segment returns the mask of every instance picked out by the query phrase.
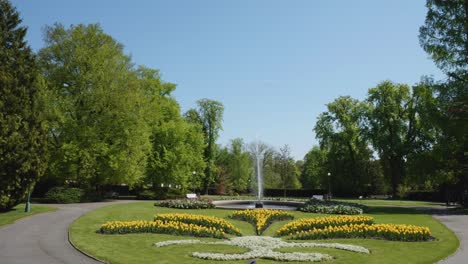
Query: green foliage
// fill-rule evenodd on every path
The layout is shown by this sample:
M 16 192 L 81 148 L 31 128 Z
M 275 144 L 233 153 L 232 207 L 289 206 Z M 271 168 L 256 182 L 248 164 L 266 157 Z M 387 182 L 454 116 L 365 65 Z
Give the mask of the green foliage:
M 50 203 L 61 203 L 59 204 L 77 203 L 82 202 L 85 198 L 85 191 L 81 189 L 77 188 L 61 187 L 55 187 L 51 189 L 45 194 L 45 199 Z
M 359 208 L 350 206 L 340 205 L 332 205 L 328 206 L 320 205 L 306 205 L 299 208 L 299 210 L 303 212 L 315 213 L 326 214 L 331 214 L 352 215 L 358 215 L 363 213 L 363 210 Z
M 216 141 L 219 135 L 219 131 L 222 130 L 222 124 L 224 108 L 221 102 L 207 99 L 202 99 L 197 101 L 198 108 L 189 110 L 185 115 L 187 121 L 200 126 L 203 133 L 205 145 L 204 152 L 204 160 L 206 164 L 204 176 L 202 180 L 203 187 L 206 193 L 210 185 L 215 182 L 216 170 L 215 160 L 216 154 Z
M 314 152 L 314 158 L 321 158 L 315 161 L 317 168 L 311 173 L 320 174 L 321 178 L 322 188 L 328 189 L 328 181 L 330 181 L 331 189 L 332 193 L 344 195 L 360 194 L 368 192 L 378 175 L 368 168 L 372 166 L 372 153 L 369 147 L 368 140 L 362 135 L 363 128 L 362 119 L 365 105 L 361 102 L 348 96 L 344 97 L 342 96 L 327 105 L 327 111 L 322 113 L 318 118 L 314 130 L 319 141 L 321 150 L 316 149 Z M 332 173 L 328 180 L 326 177 L 328 173 Z
M 151 184 L 155 188 L 164 184 L 180 185 L 182 189 L 198 186 L 199 182 L 198 178 L 202 177 L 205 164 L 203 157 L 204 146 L 204 137 L 198 124 L 190 123 L 184 120 L 180 114 L 180 108 L 177 102 L 173 98 L 169 96 L 171 90 L 163 87 L 169 85 L 160 81 L 159 76 L 149 69 L 140 68 L 141 74 L 140 80 L 146 83 L 146 90 L 149 91 L 150 103 L 153 114 L 151 121 L 151 141 L 152 149 L 148 158 L 145 181 Z
M 468 60 L 468 2 L 465 0 L 453 0 L 449 1 L 427 0 L 427 5 L 428 11 L 426 17 L 425 24 L 420 29 L 420 33 L 419 37 L 421 45 L 426 52 L 430 54 L 437 66 L 448 73 L 455 71 L 455 75 L 467 70 Z
M 325 189 L 328 188 L 327 183 L 326 177 L 328 172 L 327 169 L 327 153 L 323 150 L 318 147 L 319 146 L 315 146 L 304 156 L 304 162 L 301 174 L 301 181 L 304 188 L 311 189 L 317 189 L 321 188 Z
M 39 75 L 35 57 L 24 39 L 27 31 L 25 27 L 20 26 L 21 20 L 19 14 L 8 0 L 0 0 L 0 114 L 0 211 L 11 209 L 24 199 L 27 190 L 31 191 L 35 183 L 43 174 L 46 168 L 47 158 L 46 146 L 47 140 L 47 129 L 44 120 L 44 107 L 42 99 L 45 85 Z
M 148 99 L 144 93 L 145 83 L 139 81 L 137 74 L 132 69 L 130 58 L 123 53 L 123 46 L 101 30 L 100 25 L 76 25 L 67 29 L 59 24 L 46 28 L 45 33 L 46 47 L 39 52 L 41 66 L 49 88 L 48 98 L 51 109 L 50 148 L 52 155 L 49 173 L 56 177 L 79 183 L 84 186 L 97 187 L 104 184 L 135 183 L 143 176 L 149 146 L 149 127 L 146 118 L 148 114 Z
M 155 206 L 171 208 L 184 209 L 208 209 L 215 208 L 214 204 L 209 200 L 205 199 L 179 199 L 175 200 L 167 200 L 159 201 L 154 204 Z

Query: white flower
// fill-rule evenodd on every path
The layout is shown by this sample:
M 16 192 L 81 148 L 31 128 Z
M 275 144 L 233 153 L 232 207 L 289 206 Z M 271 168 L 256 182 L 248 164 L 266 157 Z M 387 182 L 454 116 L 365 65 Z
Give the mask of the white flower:
M 228 240 L 217 242 L 205 242 L 198 240 L 174 240 L 155 243 L 155 246 L 160 247 L 171 245 L 196 244 L 221 245 L 226 245 L 237 246 L 250 249 L 248 252 L 240 254 L 207 253 L 197 252 L 193 252 L 192 256 L 200 259 L 219 260 L 242 260 L 259 258 L 283 261 L 321 261 L 334 259 L 330 255 L 319 253 L 303 253 L 299 252 L 285 253 L 274 251 L 272 250 L 285 247 L 306 247 L 331 248 L 361 253 L 370 254 L 369 250 L 363 247 L 354 245 L 334 243 L 297 243 L 284 241 L 279 238 L 276 238 L 264 236 L 248 236 L 244 237 L 236 237 Z

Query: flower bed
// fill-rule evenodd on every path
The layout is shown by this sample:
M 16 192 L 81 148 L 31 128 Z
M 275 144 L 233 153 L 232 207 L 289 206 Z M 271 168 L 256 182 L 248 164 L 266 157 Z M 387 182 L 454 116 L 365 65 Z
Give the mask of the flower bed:
M 327 217 L 306 218 L 293 221 L 285 225 L 275 232 L 276 234 L 281 236 L 290 235 L 302 231 L 306 231 L 314 229 L 320 229 L 331 226 L 341 226 L 355 224 L 366 224 L 368 225 L 373 224 L 373 218 L 368 216 L 331 216 Z
M 214 204 L 210 200 L 204 199 L 177 199 L 173 200 L 164 200 L 155 202 L 154 206 L 166 207 L 170 208 L 183 209 L 208 209 L 215 208 Z
M 160 234 L 183 235 L 202 237 L 226 238 L 226 234 L 220 229 L 213 227 L 209 227 L 193 224 L 189 224 L 177 221 L 165 221 L 157 220 L 155 221 L 113 221 L 107 222 L 101 226 L 100 231 L 103 234 L 117 234 L 140 233 L 156 233 Z
M 229 222 L 221 218 L 216 217 L 199 215 L 187 214 L 159 214 L 154 216 L 154 221 L 161 221 L 165 222 L 167 221 L 178 222 L 182 222 L 188 224 L 193 224 L 208 227 L 213 227 L 226 233 L 237 235 L 241 235 L 241 231 Z
M 303 206 L 299 207 L 299 210 L 305 212 L 318 213 L 335 214 L 339 214 L 354 215 L 361 214 L 368 210 L 367 206 L 355 203 L 341 202 L 338 201 L 320 200 L 314 198 L 310 198 Z
M 200 252 L 193 252 L 192 256 L 197 258 L 211 260 L 244 260 L 260 258 L 265 259 L 269 259 L 281 261 L 301 261 L 305 262 L 330 260 L 334 259 L 330 255 L 322 253 L 308 253 L 296 252 L 286 253 L 275 251 L 273 249 L 299 247 L 330 248 L 349 251 L 359 253 L 369 254 L 371 252 L 364 247 L 346 244 L 332 243 L 296 243 L 286 242 L 278 238 L 259 236 L 248 236 L 246 237 L 239 237 L 233 238 L 227 241 L 213 242 L 208 242 L 196 240 L 178 240 L 166 241 L 155 243 L 155 247 L 162 247 L 172 245 L 187 245 L 194 244 L 217 245 L 228 245 L 237 246 L 250 249 L 250 251 L 244 253 L 238 254 L 208 253 Z
M 249 209 L 247 210 L 239 210 L 234 212 L 230 217 L 234 219 L 244 220 L 254 225 L 255 229 L 257 235 L 259 235 L 274 221 L 278 221 L 292 219 L 294 218 L 292 214 L 281 210 L 261 209 Z
M 378 238 L 390 240 L 407 241 L 426 241 L 431 238 L 431 234 L 429 228 L 410 225 L 380 224 L 375 224 L 371 225 L 365 224 L 350 224 L 352 225 L 338 226 L 329 226 L 322 229 L 314 229 L 307 231 L 299 231 L 291 235 L 289 238 L 292 239 L 304 240 L 309 239 L 320 239 L 343 238 Z
M 352 215 L 358 215 L 363 213 L 362 209 L 357 207 L 342 205 L 305 205 L 301 207 L 300 206 L 299 210 L 305 212 L 317 213 L 326 214 L 333 214 Z

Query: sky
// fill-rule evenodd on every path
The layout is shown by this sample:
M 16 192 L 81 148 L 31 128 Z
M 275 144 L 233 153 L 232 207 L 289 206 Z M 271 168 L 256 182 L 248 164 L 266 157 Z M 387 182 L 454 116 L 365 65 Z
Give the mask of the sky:
M 220 133 L 219 144 L 228 144 L 231 139 L 242 137 L 247 144 L 258 139 L 278 148 L 288 143 L 294 159 L 301 159 L 318 142 L 313 131 L 317 116 L 326 109 L 326 104 L 338 97 L 348 95 L 358 99 L 364 99 L 368 89 L 385 80 L 412 85 L 418 82 L 424 74 L 439 79 L 443 76 L 419 45 L 418 34 L 419 27 L 424 23 L 426 9 L 424 0 L 358 0 L 354 1 L 336 0 L 296 0 L 292 1 L 260 0 L 185 0 L 158 1 L 88 0 L 73 1 L 53 0 L 30 1 L 24 0 L 13 0 L 13 4 L 21 14 L 24 23 L 28 28 L 27 41 L 36 52 L 43 47 L 43 28 L 58 22 L 66 26 L 81 24 L 99 23 L 103 30 L 125 46 L 125 52 L 130 55 L 135 65 L 143 65 L 160 70 L 164 80 L 178 85 L 173 95 L 179 102 L 183 112 L 196 106 L 196 100 L 206 98 L 221 101 L 225 107 L 223 129 Z

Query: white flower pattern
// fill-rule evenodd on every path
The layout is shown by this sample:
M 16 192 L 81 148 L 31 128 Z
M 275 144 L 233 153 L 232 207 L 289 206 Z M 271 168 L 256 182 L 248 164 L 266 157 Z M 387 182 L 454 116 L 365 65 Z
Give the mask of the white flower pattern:
M 162 247 L 172 245 L 203 244 L 214 245 L 226 245 L 237 246 L 250 249 L 250 251 L 239 254 L 210 253 L 194 252 L 193 251 L 192 256 L 197 258 L 211 260 L 242 260 L 263 258 L 281 261 L 322 261 L 331 260 L 334 258 L 328 254 L 316 253 L 304 253 L 298 252 L 286 253 L 274 251 L 274 249 L 289 247 L 305 247 L 330 248 L 355 252 L 360 253 L 368 254 L 371 252 L 366 248 L 354 245 L 335 243 L 299 243 L 282 241 L 283 239 L 264 236 L 247 236 L 243 237 L 236 237 L 231 239 L 218 242 L 206 242 L 198 240 L 173 240 L 155 243 L 155 247 Z

